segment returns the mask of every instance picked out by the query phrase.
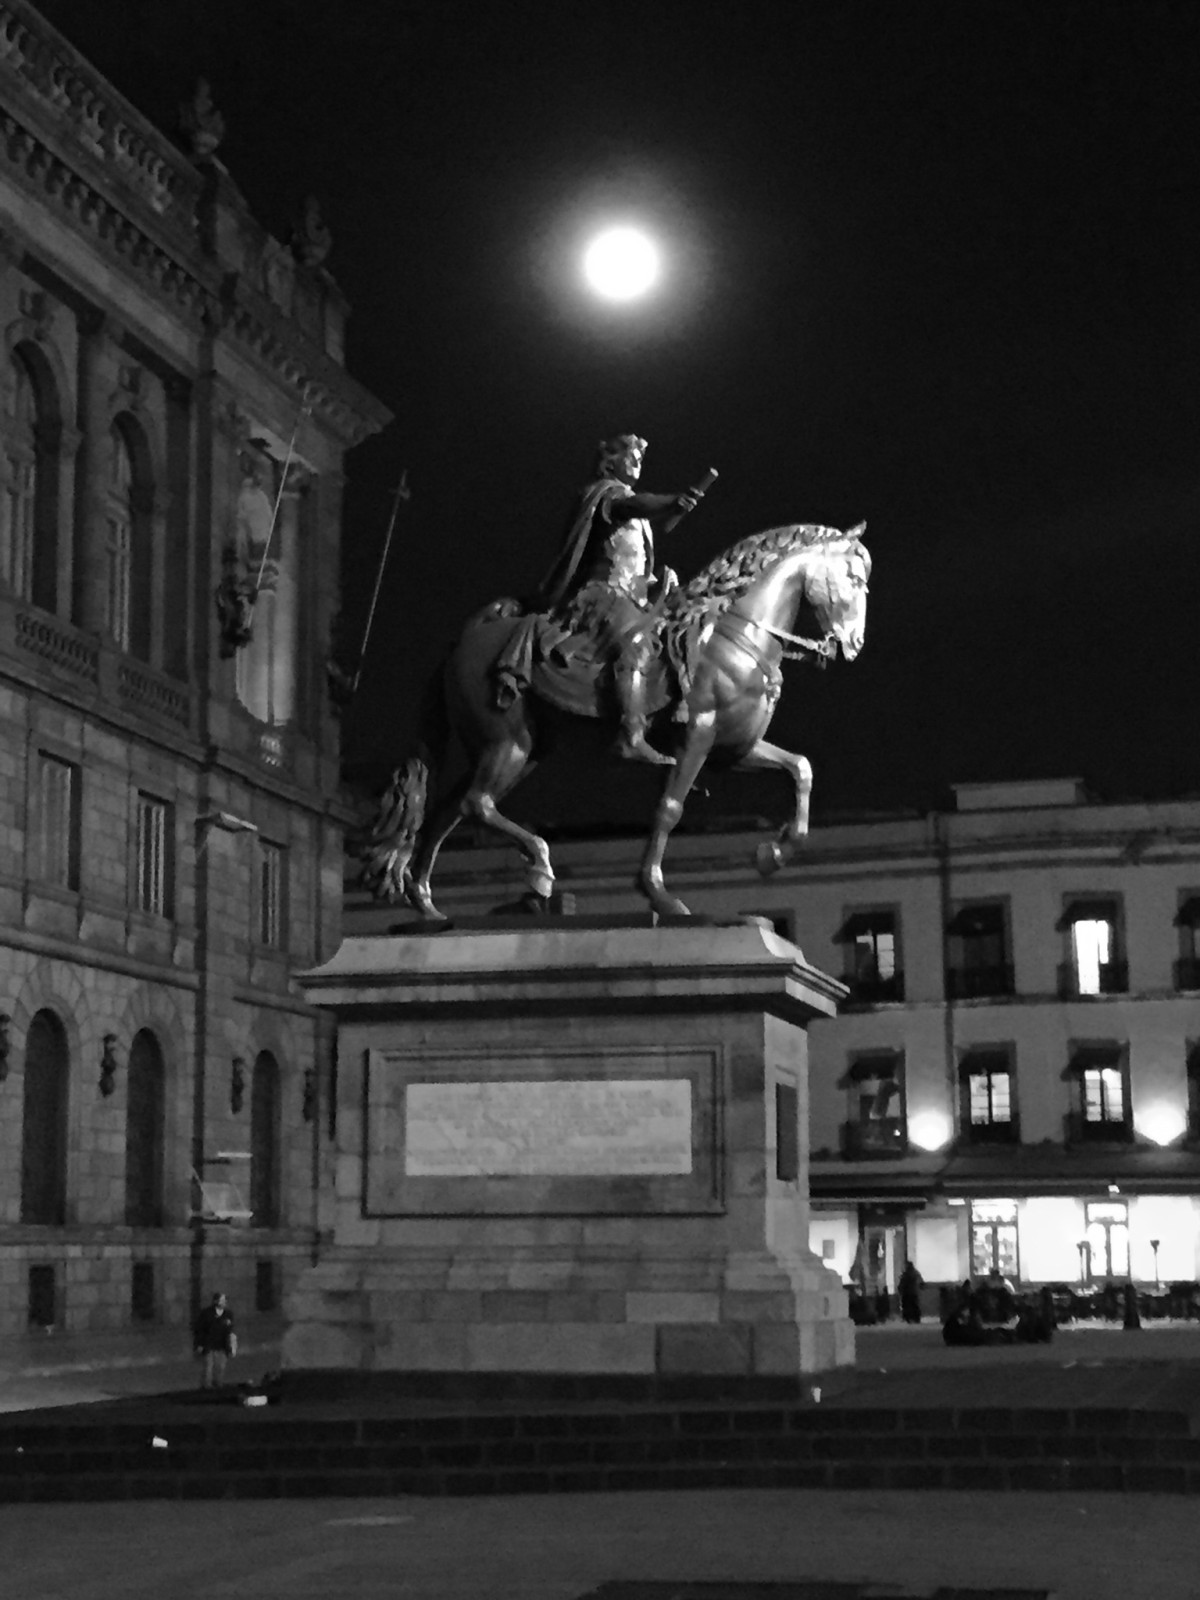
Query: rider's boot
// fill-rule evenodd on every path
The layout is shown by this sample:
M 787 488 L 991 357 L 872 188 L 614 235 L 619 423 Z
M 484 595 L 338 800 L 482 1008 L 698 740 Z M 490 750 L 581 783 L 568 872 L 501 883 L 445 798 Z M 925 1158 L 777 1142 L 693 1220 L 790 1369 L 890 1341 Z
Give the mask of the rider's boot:
M 621 730 L 614 747 L 616 754 L 625 759 L 636 760 L 652 764 L 674 766 L 674 759 L 651 746 L 646 740 L 646 679 L 640 664 L 632 665 L 622 663 L 617 668 L 614 679 L 621 715 Z

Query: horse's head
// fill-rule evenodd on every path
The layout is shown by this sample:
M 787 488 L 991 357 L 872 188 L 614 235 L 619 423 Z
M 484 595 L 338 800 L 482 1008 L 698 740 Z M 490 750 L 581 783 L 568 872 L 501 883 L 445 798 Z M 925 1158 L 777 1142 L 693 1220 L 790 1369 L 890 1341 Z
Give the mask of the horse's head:
M 824 633 L 839 645 L 845 660 L 854 660 L 864 643 L 871 556 L 860 540 L 866 524 L 861 523 L 844 533 L 829 529 L 830 538 L 812 547 L 813 558 L 807 567 L 804 592 Z

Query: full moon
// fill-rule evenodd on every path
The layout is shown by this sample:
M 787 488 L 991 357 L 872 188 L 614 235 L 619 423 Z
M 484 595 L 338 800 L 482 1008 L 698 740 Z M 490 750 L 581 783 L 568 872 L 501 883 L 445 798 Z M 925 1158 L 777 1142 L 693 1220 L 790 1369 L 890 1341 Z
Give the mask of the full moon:
M 654 244 L 646 235 L 631 227 L 614 227 L 598 235 L 587 247 L 583 262 L 586 279 L 596 293 L 609 300 L 624 301 L 633 299 L 647 292 L 655 283 L 659 274 L 659 254 Z

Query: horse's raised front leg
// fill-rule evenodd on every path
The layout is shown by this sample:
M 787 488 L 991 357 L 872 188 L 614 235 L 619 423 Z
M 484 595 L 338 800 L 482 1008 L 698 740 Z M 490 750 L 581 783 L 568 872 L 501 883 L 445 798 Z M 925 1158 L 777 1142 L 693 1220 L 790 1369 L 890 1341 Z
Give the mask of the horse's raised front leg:
M 716 713 L 711 709 L 694 714 L 689 723 L 685 742 L 673 769 L 666 778 L 638 873 L 637 885 L 659 915 L 690 915 L 687 905 L 666 892 L 662 869 L 667 840 L 682 815 L 685 800 L 710 753 L 714 742 Z
M 480 758 L 474 771 L 460 780 L 438 806 L 422 835 L 421 843 L 413 863 L 409 900 L 427 919 L 445 920 L 435 907 L 429 882 L 440 847 L 459 822 L 468 817 L 517 843 L 526 862 L 526 881 L 529 893 L 539 905 L 548 902 L 555 881 L 546 840 L 524 828 L 499 811 L 497 803 L 532 767 L 528 748 L 516 739 L 507 739 L 490 747 Z
M 813 777 L 812 767 L 808 759 L 761 739 L 735 765 L 733 771 L 747 771 L 774 768 L 787 772 L 793 779 L 795 798 L 793 815 L 771 842 L 760 845 L 755 854 L 755 864 L 762 875 L 767 876 L 776 871 L 789 859 L 797 842 L 808 833 L 809 825 L 809 808 Z

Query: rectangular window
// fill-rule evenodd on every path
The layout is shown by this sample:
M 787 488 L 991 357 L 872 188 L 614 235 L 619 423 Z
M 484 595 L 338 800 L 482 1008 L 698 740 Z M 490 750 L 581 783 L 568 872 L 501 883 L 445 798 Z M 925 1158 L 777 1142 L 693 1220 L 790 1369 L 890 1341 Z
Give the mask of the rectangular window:
M 1081 995 L 1094 995 L 1101 993 L 1101 968 L 1112 962 L 1113 928 L 1107 920 L 1089 918 L 1076 921 L 1072 926 L 1072 952 L 1077 978 L 1078 990 Z
M 38 773 L 38 812 L 37 825 L 38 853 L 37 874 L 46 882 L 65 889 L 78 890 L 80 880 L 81 771 L 72 763 L 44 754 L 40 757 Z
M 843 1129 L 843 1152 L 847 1157 L 900 1156 L 907 1152 L 907 1131 L 903 1101 L 903 1055 L 899 1052 L 873 1052 L 852 1059 L 844 1084 L 848 1093 L 848 1119 Z
M 1102 1123 L 1123 1124 L 1125 1119 L 1123 1074 L 1120 1068 L 1116 1066 L 1086 1068 L 1082 1074 L 1083 1119 L 1090 1124 Z
M 136 899 L 138 910 L 165 918 L 173 915 L 173 807 L 168 803 L 145 794 L 139 794 L 137 805 L 137 876 Z
M 272 948 L 283 948 L 285 942 L 286 852 L 283 847 L 263 841 L 260 845 L 259 918 L 259 943 Z
M 1004 906 L 999 903 L 965 905 L 956 914 L 947 927 L 947 994 L 952 999 L 1008 995 L 1013 992 L 1013 976 L 1009 958 Z
M 133 1261 L 131 1272 L 131 1315 L 135 1321 L 152 1322 L 157 1320 L 157 1303 L 154 1261 L 150 1260 Z
M 1127 971 L 1119 949 L 1119 908 L 1116 899 L 1074 901 L 1068 905 L 1058 925 L 1067 934 L 1067 960 L 1062 976 L 1062 989 L 1067 996 L 1084 997 L 1125 992 L 1127 985 Z
M 971 1143 L 1014 1142 L 1018 1139 L 1014 1081 L 1011 1056 L 1005 1051 L 976 1049 L 963 1056 L 959 1070 L 960 1086 L 961 1126 L 963 1134 Z
M 1074 1140 L 1124 1143 L 1131 1135 L 1125 1048 L 1118 1043 L 1080 1043 L 1075 1047 L 1064 1076 L 1074 1080 L 1074 1106 L 1069 1119 L 1069 1134 Z
M 900 959 L 898 917 L 893 910 L 852 913 L 846 918 L 836 937 L 846 948 L 845 980 L 855 998 L 866 1002 L 903 1000 L 903 977 Z
M 128 518 L 110 509 L 106 522 L 105 566 L 106 621 L 108 630 L 117 644 L 123 649 L 128 649 L 130 638 L 130 601 L 132 546 L 132 527 Z
M 28 1268 L 27 1293 L 27 1320 L 31 1326 L 47 1329 L 53 1328 L 59 1320 L 58 1309 L 57 1274 L 54 1264 L 31 1264 Z
M 1192 1044 L 1187 1060 L 1187 1137 L 1190 1142 L 1200 1140 L 1200 1047 Z
M 1175 986 L 1179 991 L 1200 990 L 1200 895 L 1186 894 L 1181 900 L 1174 924 L 1179 932 L 1179 955 L 1175 965 Z
M 255 1264 L 255 1311 L 261 1313 L 269 1313 L 278 1310 L 280 1298 L 278 1264 L 272 1259 L 258 1259 Z

